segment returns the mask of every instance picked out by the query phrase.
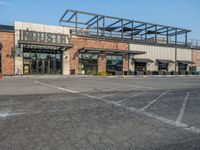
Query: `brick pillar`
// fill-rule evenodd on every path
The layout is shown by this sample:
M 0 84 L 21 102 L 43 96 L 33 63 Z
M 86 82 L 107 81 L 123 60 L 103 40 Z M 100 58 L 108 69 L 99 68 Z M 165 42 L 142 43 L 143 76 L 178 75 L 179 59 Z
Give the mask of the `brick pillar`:
M 128 55 L 125 55 L 123 58 L 123 71 L 128 71 Z
M 99 54 L 98 57 L 98 72 L 106 72 L 106 55 L 104 54 Z
M 0 35 L 1 40 L 2 44 L 2 59 L 1 57 L 2 65 L 2 75 L 14 75 L 14 33 L 6 32 L 1 32 Z

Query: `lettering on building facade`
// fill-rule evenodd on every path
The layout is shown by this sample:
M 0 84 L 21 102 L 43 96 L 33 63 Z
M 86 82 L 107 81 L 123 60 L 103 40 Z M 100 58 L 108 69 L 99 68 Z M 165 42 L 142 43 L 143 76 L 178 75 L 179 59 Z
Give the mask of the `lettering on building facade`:
M 44 32 L 40 32 L 25 30 L 20 30 L 20 41 L 24 41 L 32 43 L 34 42 L 35 43 L 57 44 L 65 44 L 70 43 L 70 37 L 69 35 L 53 33 Z

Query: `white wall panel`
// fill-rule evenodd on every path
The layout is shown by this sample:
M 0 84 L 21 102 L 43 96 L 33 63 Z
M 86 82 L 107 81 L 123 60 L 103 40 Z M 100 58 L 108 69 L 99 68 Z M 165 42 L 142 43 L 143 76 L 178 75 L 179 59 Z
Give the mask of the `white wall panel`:
M 147 70 L 148 70 L 152 71 L 157 70 L 156 59 L 165 59 L 175 61 L 175 48 L 168 47 L 154 46 L 146 45 L 134 44 L 130 44 L 130 50 L 135 51 L 143 51 L 147 53 L 145 54 L 139 55 L 135 55 L 134 58 L 144 58 L 153 60 L 154 62 L 148 65 L 147 66 Z M 169 71 L 171 71 L 175 70 L 175 64 L 170 64 L 169 69 Z

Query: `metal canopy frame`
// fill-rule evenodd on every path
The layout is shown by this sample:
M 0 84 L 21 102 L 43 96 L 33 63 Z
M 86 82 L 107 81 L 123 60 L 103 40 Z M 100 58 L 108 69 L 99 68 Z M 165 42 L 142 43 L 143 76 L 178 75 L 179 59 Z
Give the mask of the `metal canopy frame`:
M 185 47 L 189 46 L 188 39 L 188 34 L 191 30 L 180 28 L 145 22 L 132 20 L 121 18 L 103 15 L 74 10 L 69 10 L 68 8 L 60 19 L 60 25 L 72 27 L 71 34 L 74 35 L 102 38 L 119 39 L 119 40 L 131 42 L 141 42 L 157 44 L 172 45 L 180 46 Z
M 121 55 L 137 55 L 144 54 L 147 52 L 141 51 L 135 51 L 121 50 L 111 49 L 107 49 L 99 48 L 101 49 L 95 48 L 85 47 L 78 50 L 79 53 L 87 53 L 98 54 L 102 53 L 100 54 L 106 54 Z

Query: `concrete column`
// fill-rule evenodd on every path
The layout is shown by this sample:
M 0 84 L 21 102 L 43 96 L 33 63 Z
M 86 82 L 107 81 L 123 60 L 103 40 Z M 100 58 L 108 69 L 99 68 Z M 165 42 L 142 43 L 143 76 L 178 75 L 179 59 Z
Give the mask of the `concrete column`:
M 68 51 L 63 51 L 63 59 L 62 57 L 63 65 L 63 69 L 62 67 L 63 71 L 62 70 L 63 74 L 64 75 L 69 75 L 70 73 L 70 67 L 69 62 L 70 60 L 69 55 L 69 51 L 67 50 Z
M 123 57 L 123 71 L 128 71 L 128 65 L 129 67 L 128 63 L 129 63 L 128 59 L 128 55 L 127 55 Z

